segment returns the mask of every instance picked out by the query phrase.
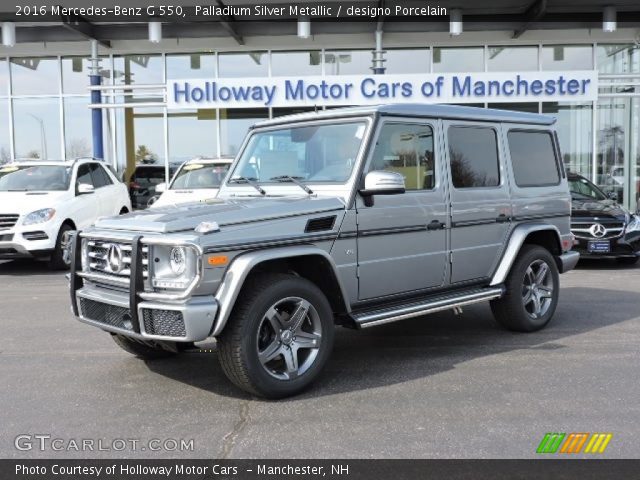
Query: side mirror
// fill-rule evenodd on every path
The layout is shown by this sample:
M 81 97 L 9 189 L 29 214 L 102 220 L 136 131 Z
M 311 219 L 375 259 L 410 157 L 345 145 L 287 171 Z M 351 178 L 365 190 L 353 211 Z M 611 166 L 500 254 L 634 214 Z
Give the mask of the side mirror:
M 77 194 L 80 195 L 89 194 L 93 194 L 95 191 L 94 186 L 89 184 L 86 184 L 82 183 L 84 184 L 79 184 L 77 188 Z
M 404 177 L 400 174 L 396 172 L 386 171 L 371 171 L 365 176 L 364 185 L 364 189 L 359 190 L 359 192 L 364 198 L 366 206 L 373 206 L 373 195 L 392 195 L 405 193 L 406 190 Z
M 167 184 L 164 182 L 162 183 L 158 183 L 160 184 L 156 185 L 155 190 L 156 193 L 161 193 L 165 192 L 167 188 Z
M 608 198 L 617 202 L 618 200 L 618 193 L 614 191 L 610 191 L 606 194 Z

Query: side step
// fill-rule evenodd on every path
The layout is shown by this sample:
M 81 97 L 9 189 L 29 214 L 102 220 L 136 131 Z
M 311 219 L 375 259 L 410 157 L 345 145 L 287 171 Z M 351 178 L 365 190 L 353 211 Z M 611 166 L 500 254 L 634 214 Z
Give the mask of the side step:
M 358 328 L 365 328 L 406 319 L 454 308 L 485 301 L 500 297 L 504 291 L 502 287 L 489 287 L 485 288 L 478 288 L 466 290 L 459 292 L 432 296 L 425 299 L 404 304 L 384 307 L 352 313 L 352 317 Z

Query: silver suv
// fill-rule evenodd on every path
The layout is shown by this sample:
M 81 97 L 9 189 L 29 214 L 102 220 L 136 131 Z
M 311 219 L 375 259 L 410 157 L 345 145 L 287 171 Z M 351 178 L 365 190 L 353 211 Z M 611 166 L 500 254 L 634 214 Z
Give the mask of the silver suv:
M 391 105 L 377 107 L 340 109 L 273 119 L 252 127 L 215 200 L 99 220 L 94 227 L 77 233 L 72 244 L 71 302 L 77 319 L 108 332 L 119 346 L 141 358 L 155 358 L 176 354 L 208 338 L 215 337 L 223 370 L 237 387 L 271 399 L 295 394 L 310 384 L 326 363 L 332 349 L 335 324 L 360 329 L 489 300 L 497 322 L 511 330 L 529 332 L 543 328 L 551 320 L 559 299 L 559 274 L 573 269 L 580 255 L 570 251 L 574 240 L 570 230 L 570 197 L 552 118 L 539 115 L 447 106 Z

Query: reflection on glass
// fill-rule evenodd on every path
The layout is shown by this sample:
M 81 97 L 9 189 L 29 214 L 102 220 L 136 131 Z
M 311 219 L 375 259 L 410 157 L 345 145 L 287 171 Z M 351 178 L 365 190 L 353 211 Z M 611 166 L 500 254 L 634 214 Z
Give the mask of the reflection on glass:
M 65 155 L 67 159 L 90 156 L 92 155 L 92 140 L 91 111 L 88 107 L 88 98 L 84 97 L 70 97 L 64 99 L 64 121 L 65 143 Z M 105 138 L 102 143 L 107 143 Z
M 0 100 L 0 164 L 9 162 L 11 160 L 10 147 L 9 122 L 9 109 L 8 100 Z
M 326 51 L 324 57 L 326 75 L 341 75 L 364 74 L 371 74 L 372 58 L 371 50 L 345 50 L 343 51 Z
M 600 73 L 608 74 L 615 73 L 627 73 L 640 72 L 640 51 L 635 44 L 617 44 L 613 45 L 598 45 L 596 53 L 597 55 L 597 66 Z
M 316 109 L 313 107 L 284 107 L 280 108 L 272 108 L 272 114 L 273 118 L 289 115 L 314 111 Z
M 215 77 L 215 55 L 212 53 L 192 53 L 188 54 L 166 55 L 167 74 L 167 78 L 171 79 L 210 78 Z
M 0 60 L 0 97 L 9 95 L 9 75 L 7 63 L 5 60 Z
M 543 46 L 542 53 L 542 69 L 549 71 L 580 70 L 588 70 L 593 68 L 593 48 L 589 45 L 572 46 L 568 45 L 556 45 L 552 46 Z
M 220 109 L 220 139 L 221 155 L 225 156 L 230 155 L 235 155 L 238 151 L 250 126 L 259 121 L 268 118 L 268 109 Z
M 216 113 L 215 109 L 199 109 L 197 110 L 186 110 L 170 111 L 168 115 L 169 155 L 170 163 L 180 163 L 196 157 L 217 157 Z
M 88 88 L 90 84 L 90 60 L 86 57 L 73 56 L 75 57 L 64 57 L 61 59 L 62 73 L 62 81 L 63 93 L 76 93 L 89 94 Z M 102 79 L 102 85 L 110 84 L 110 74 L 111 72 L 110 59 L 106 57 L 100 57 L 100 75 Z
M 219 64 L 219 77 L 262 77 L 268 75 L 268 54 L 265 52 L 248 52 L 244 53 L 221 53 L 218 58 Z
M 322 60 L 320 51 L 301 52 L 272 52 L 271 56 L 272 68 L 272 76 L 305 75 L 321 75 L 322 71 L 322 67 L 321 62 Z
M 130 55 L 114 57 L 114 80 L 116 84 L 159 84 L 164 82 L 164 78 L 162 60 L 162 56 L 155 54 L 142 54 L 138 55 Z
M 119 150 L 117 154 L 117 159 L 124 159 L 123 164 L 119 165 L 120 170 L 126 170 L 125 178 L 129 178 L 134 170 L 135 165 L 140 163 L 165 165 L 163 114 L 161 108 L 127 108 L 119 110 L 117 122 L 118 127 L 117 138 L 122 139 L 118 144 Z
M 13 120 L 16 157 L 20 158 L 61 159 L 60 145 L 61 131 L 58 98 L 33 98 L 29 99 L 13 99 Z
M 428 49 L 390 49 L 384 57 L 388 60 L 383 64 L 386 68 L 385 73 L 390 74 L 415 73 L 428 73 L 430 68 L 430 55 Z
M 533 71 L 538 70 L 538 47 L 534 46 L 517 46 L 513 47 L 497 46 L 488 46 L 488 71 Z
M 433 70 L 438 73 L 455 72 L 475 72 L 484 71 L 484 48 L 480 47 L 464 48 L 457 47 L 453 48 L 448 48 L 435 47 L 433 50 Z
M 542 104 L 542 113 L 555 116 L 557 120 L 556 125 L 564 167 L 570 171 L 580 174 L 591 179 L 592 147 L 592 104 L 550 102 Z
M 517 102 L 515 103 L 489 103 L 488 108 L 505 110 L 522 112 L 535 113 L 539 113 L 539 104 L 536 102 Z
M 59 82 L 58 59 L 47 57 L 25 57 L 23 58 L 11 58 L 11 64 L 12 86 L 14 95 L 33 94 L 55 94 L 59 93 Z

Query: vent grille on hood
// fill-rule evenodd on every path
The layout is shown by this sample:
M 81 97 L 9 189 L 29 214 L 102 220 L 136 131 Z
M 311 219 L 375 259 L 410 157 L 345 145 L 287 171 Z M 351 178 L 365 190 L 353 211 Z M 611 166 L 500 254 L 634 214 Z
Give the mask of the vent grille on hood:
M 307 223 L 305 229 L 305 233 L 324 231 L 328 230 L 332 230 L 337 216 L 330 216 L 326 217 L 311 219 Z

